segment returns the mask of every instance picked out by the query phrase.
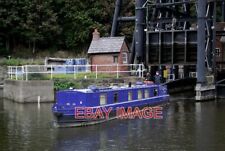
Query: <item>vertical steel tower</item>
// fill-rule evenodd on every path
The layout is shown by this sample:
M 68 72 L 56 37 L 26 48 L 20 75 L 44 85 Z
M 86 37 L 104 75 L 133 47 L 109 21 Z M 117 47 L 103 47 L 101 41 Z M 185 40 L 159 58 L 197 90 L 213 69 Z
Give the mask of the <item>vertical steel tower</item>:
M 206 73 L 214 71 L 215 67 L 215 51 L 216 33 L 219 31 L 216 31 L 216 9 L 221 11 L 221 20 L 225 21 L 225 0 L 135 0 L 135 16 L 129 17 L 120 16 L 120 11 L 122 7 L 122 0 L 116 0 L 116 4 L 111 35 L 111 36 L 115 36 L 118 28 L 119 22 L 126 21 L 135 21 L 135 27 L 133 45 L 133 50 L 131 56 L 135 57 L 139 62 L 143 62 L 148 66 L 157 66 L 161 68 L 169 65 L 174 68 L 178 68 L 179 65 L 188 70 L 193 71 L 197 70 L 198 82 L 203 83 L 205 82 L 204 76 Z M 133 62 L 134 58 L 130 61 Z
M 132 50 L 131 58 L 130 62 L 134 62 L 135 58 L 139 63 L 144 61 L 143 59 L 143 55 L 145 51 L 145 35 L 144 31 L 145 27 L 145 5 L 147 0 L 136 0 L 135 3 L 135 16 L 128 17 L 120 16 L 120 12 L 122 8 L 122 0 L 116 0 L 116 5 L 114 15 L 112 28 L 111 32 L 111 36 L 116 36 L 117 32 L 117 30 L 119 27 L 119 23 L 121 22 L 134 21 L 135 23 L 135 30 L 133 35 Z

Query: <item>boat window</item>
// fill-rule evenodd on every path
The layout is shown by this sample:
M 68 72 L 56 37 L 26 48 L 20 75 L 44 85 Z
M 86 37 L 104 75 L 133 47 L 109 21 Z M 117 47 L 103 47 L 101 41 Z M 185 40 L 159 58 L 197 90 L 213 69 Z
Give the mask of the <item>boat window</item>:
M 132 92 L 128 92 L 128 101 L 131 101 L 132 99 Z
M 158 89 L 155 88 L 153 91 L 154 96 L 158 96 Z
M 114 93 L 114 103 L 118 103 L 118 93 Z
M 100 94 L 100 105 L 105 105 L 107 101 L 106 94 Z
M 149 90 L 147 88 L 145 91 L 145 98 L 149 98 Z
M 140 90 L 138 90 L 138 99 L 142 99 L 142 91 Z

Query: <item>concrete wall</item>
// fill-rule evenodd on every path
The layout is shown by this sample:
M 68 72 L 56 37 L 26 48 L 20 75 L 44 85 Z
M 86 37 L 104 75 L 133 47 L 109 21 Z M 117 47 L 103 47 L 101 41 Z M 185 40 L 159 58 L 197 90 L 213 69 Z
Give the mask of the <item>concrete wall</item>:
M 54 85 L 53 81 L 47 80 L 24 81 L 20 80 L 16 81 L 17 80 L 5 80 L 4 84 L 3 97 L 7 99 L 14 100 L 15 102 L 24 103 L 29 102 L 27 103 L 33 102 L 37 102 L 38 100 L 38 96 L 40 96 L 40 102 L 53 102 L 54 100 Z
M 3 87 L 4 79 L 6 79 L 7 75 L 7 67 L 5 66 L 0 66 L 0 98 L 3 98 Z M 1 99 L 0 101 L 2 101 Z
M 7 67 L 3 66 L 0 66 L 0 84 L 3 84 L 4 79 L 7 77 Z

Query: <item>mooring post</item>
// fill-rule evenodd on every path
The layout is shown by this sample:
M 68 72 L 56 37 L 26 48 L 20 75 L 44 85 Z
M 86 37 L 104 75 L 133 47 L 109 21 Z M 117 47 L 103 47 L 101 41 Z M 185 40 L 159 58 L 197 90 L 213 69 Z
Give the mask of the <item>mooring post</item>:
M 38 101 L 38 109 L 40 109 L 40 97 L 39 95 L 37 99 Z

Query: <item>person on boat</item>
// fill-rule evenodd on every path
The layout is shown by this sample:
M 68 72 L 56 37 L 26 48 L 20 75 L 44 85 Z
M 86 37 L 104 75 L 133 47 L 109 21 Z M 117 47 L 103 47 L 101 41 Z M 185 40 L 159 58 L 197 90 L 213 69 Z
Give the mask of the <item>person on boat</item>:
M 151 81 L 151 75 L 148 71 L 146 75 L 145 81 Z
M 144 82 L 146 84 L 153 84 L 154 82 L 153 83 L 151 75 L 148 71 L 146 74 L 146 76 Z
M 159 71 L 157 71 L 155 76 L 154 77 L 154 83 L 156 84 L 160 84 L 161 82 L 161 74 L 160 76 Z

